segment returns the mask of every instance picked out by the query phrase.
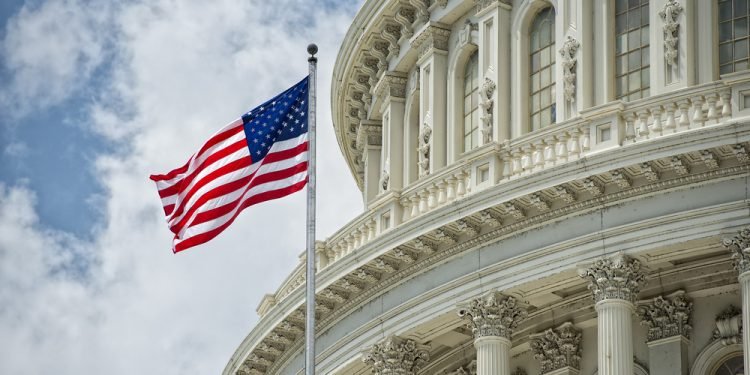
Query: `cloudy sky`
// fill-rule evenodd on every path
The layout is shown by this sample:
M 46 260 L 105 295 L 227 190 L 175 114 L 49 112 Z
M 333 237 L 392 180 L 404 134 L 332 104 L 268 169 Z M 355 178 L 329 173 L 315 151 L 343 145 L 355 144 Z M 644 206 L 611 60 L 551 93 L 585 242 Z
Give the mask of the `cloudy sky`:
M 304 246 L 304 193 L 251 208 L 215 241 L 173 256 L 170 237 L 150 174 L 165 172 L 184 163 L 205 139 L 229 121 L 298 81 L 307 73 L 305 45 L 314 40 L 320 47 L 319 92 L 319 162 L 318 239 L 327 237 L 362 210 L 360 195 L 342 159 L 332 131 L 329 99 L 332 68 L 338 47 L 362 0 L 111 0 L 1 0 L 0 5 L 0 223 L 0 374 L 218 374 L 257 320 L 255 309 L 263 294 L 273 292 L 296 265 Z

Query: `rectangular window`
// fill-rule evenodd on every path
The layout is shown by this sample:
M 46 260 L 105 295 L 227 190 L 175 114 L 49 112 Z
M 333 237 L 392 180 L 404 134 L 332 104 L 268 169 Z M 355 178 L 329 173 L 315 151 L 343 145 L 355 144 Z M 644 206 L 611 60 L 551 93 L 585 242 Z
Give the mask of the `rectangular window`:
M 635 100 L 648 96 L 650 84 L 649 68 L 650 64 L 649 37 L 649 0 L 617 0 L 615 6 L 615 24 L 616 36 L 615 55 L 616 75 L 615 79 L 616 89 L 616 99 Z
M 750 33 L 748 25 L 750 6 L 750 0 L 718 0 L 719 55 L 720 74 L 731 73 L 748 69 L 749 55 L 749 45 Z

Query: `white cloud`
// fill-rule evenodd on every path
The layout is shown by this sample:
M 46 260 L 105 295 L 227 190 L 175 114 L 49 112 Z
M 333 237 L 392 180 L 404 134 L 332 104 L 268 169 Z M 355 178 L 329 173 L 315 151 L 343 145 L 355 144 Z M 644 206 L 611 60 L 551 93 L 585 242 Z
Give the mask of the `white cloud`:
M 42 94 L 35 81 L 37 72 L 54 89 L 47 100 L 57 100 L 76 85 L 78 74 L 89 74 L 106 60 L 112 73 L 90 109 L 90 130 L 116 143 L 116 153 L 98 156 L 94 166 L 105 192 L 94 200 L 101 205 L 102 221 L 91 241 L 85 242 L 68 235 L 46 229 L 36 216 L 34 194 L 25 186 L 0 185 L 0 342 L 0 373 L 34 374 L 51 369 L 60 374 L 104 373 L 121 374 L 203 374 L 219 372 L 256 320 L 254 309 L 263 294 L 274 291 L 297 263 L 304 246 L 304 193 L 254 207 L 245 212 L 231 228 L 211 243 L 175 256 L 170 253 L 170 235 L 162 219 L 154 185 L 146 178 L 150 173 L 166 171 L 184 162 L 203 140 L 226 122 L 299 80 L 307 71 L 305 46 L 312 40 L 320 45 L 319 96 L 319 235 L 329 235 L 357 213 L 361 198 L 343 161 L 330 124 L 329 87 L 335 55 L 357 5 L 347 4 L 341 9 L 321 8 L 313 1 L 289 0 L 271 2 L 238 0 L 188 1 L 153 0 L 123 4 L 116 10 L 68 0 L 50 0 L 36 9 L 25 9 L 10 24 L 4 52 L 21 55 L 9 59 L 18 81 L 32 82 L 20 100 L 30 100 Z M 45 29 L 64 34 L 56 38 L 58 53 L 76 56 L 56 64 L 46 61 L 52 52 L 36 51 L 49 45 L 41 36 Z

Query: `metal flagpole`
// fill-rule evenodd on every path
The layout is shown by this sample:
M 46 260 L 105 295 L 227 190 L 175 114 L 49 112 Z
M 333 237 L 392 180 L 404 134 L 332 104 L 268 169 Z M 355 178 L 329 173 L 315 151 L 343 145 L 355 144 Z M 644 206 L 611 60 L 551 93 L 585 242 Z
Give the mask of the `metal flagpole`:
M 309 65 L 308 98 L 308 172 L 307 195 L 307 240 L 306 263 L 306 319 L 305 342 L 305 375 L 315 375 L 315 229 L 316 195 L 316 69 L 317 59 L 314 55 L 318 52 L 318 48 L 314 43 L 307 46 L 307 52 L 311 55 L 308 59 Z

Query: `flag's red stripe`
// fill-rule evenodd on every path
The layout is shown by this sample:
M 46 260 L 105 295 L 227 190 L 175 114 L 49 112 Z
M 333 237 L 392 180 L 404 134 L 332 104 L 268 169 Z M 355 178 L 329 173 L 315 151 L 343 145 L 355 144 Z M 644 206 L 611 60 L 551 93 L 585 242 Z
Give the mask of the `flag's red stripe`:
M 199 198 L 194 204 L 190 206 L 187 212 L 183 215 L 179 222 L 173 225 L 170 225 L 170 230 L 177 235 L 182 229 L 186 223 L 196 211 L 200 209 L 205 203 L 212 199 L 217 198 L 243 188 L 249 184 L 254 175 L 253 174 L 217 187 L 207 192 Z M 171 215 L 175 218 L 179 217 L 181 215 Z
M 302 153 L 308 150 L 308 143 L 307 141 L 292 148 L 272 153 L 267 154 L 263 161 L 264 164 L 269 163 L 280 161 L 293 158 Z
M 185 206 L 200 188 L 213 181 L 226 175 L 241 169 L 249 167 L 252 161 L 249 155 L 240 159 L 235 160 L 219 168 L 203 177 L 195 183 L 195 185 L 186 193 L 182 196 L 179 202 L 179 205 L 172 217 L 179 217 L 185 209 Z
M 199 159 L 206 150 L 227 139 L 237 134 L 241 131 L 245 131 L 240 119 L 234 123 L 236 126 L 215 135 L 206 142 L 197 153 L 192 156 L 188 162 L 188 163 L 181 167 L 162 175 L 151 175 L 150 178 L 155 181 L 170 180 L 187 171 L 189 164 L 195 159 Z
M 243 177 L 232 182 L 214 188 L 207 192 L 192 204 L 187 213 L 183 213 L 185 206 L 193 195 L 194 191 L 187 197 L 181 200 L 176 210 L 171 216 L 170 222 L 176 218 L 180 218 L 179 222 L 171 224 L 170 228 L 174 233 L 178 233 L 184 227 L 185 223 L 193 214 L 193 213 L 211 199 L 217 198 L 223 195 L 233 192 L 251 182 L 255 173 L 248 176 Z M 265 165 L 269 155 L 273 161 L 275 154 L 285 153 L 287 158 L 278 160 L 281 161 L 295 157 L 299 154 L 292 155 L 285 150 L 275 153 L 270 153 L 260 162 Z M 301 152 L 299 146 L 288 150 L 295 150 L 302 154 L 308 147 L 304 146 Z M 251 186 L 256 185 L 265 181 L 263 178 Z M 264 172 L 260 176 L 271 174 L 273 172 Z M 202 180 L 197 183 L 202 183 Z M 304 162 L 305 166 L 307 162 Z
M 195 235 L 175 245 L 172 252 L 176 253 L 206 242 L 212 239 L 226 229 L 244 209 L 258 203 L 283 197 L 298 191 L 302 189 L 308 180 L 304 180 L 295 184 L 276 190 L 269 191 L 252 196 L 245 200 L 240 207 L 235 213 L 227 222 L 212 230 Z
M 242 139 L 222 149 L 217 151 L 209 156 L 191 173 L 184 178 L 179 182 L 174 184 L 167 188 L 159 190 L 159 194 L 161 198 L 181 193 L 183 189 L 187 188 L 196 176 L 204 169 L 214 163 L 242 149 L 247 147 L 246 139 Z
M 174 204 L 169 204 L 171 205 L 164 206 L 165 215 L 168 216 L 169 216 L 171 212 L 172 212 L 174 208 Z
M 245 193 L 255 186 L 261 185 L 261 184 L 285 179 L 307 170 L 307 162 L 302 162 L 290 168 L 259 175 L 251 181 L 245 190 Z M 239 197 L 238 199 L 224 205 L 205 211 L 198 213 L 190 224 L 192 226 L 204 223 L 221 217 L 231 212 L 236 206 L 238 202 L 243 197 Z

